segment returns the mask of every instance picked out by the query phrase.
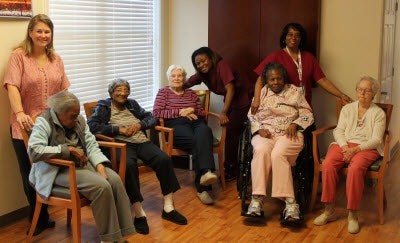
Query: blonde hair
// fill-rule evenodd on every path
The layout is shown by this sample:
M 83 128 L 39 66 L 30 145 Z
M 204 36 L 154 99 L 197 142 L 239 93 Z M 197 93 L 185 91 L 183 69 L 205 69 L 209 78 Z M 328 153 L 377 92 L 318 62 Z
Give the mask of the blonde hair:
M 55 53 L 53 45 L 54 25 L 50 18 L 47 15 L 43 14 L 39 14 L 33 17 L 32 17 L 28 25 L 28 26 L 25 39 L 14 49 L 22 48 L 27 56 L 31 56 L 33 51 L 33 42 L 29 34 L 34 28 L 37 24 L 41 22 L 45 24 L 50 28 L 51 32 L 51 39 L 50 43 L 46 46 L 46 52 L 47 56 L 51 61 L 55 60 Z

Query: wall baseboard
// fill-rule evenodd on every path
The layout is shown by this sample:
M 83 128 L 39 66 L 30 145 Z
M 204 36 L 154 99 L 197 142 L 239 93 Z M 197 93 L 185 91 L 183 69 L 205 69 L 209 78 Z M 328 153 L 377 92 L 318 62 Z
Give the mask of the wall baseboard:
M 0 216 L 0 227 L 2 227 L 8 225 L 9 225 L 24 218 L 28 217 L 29 213 L 29 206 L 25 206 L 27 207 L 24 207 L 9 213 L 4 215 Z

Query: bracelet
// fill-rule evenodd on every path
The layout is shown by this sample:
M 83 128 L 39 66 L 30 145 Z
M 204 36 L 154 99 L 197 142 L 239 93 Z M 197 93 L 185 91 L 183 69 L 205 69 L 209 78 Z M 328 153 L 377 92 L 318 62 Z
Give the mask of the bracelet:
M 15 115 L 20 114 L 18 113 L 24 112 L 23 109 L 22 111 L 14 112 Z

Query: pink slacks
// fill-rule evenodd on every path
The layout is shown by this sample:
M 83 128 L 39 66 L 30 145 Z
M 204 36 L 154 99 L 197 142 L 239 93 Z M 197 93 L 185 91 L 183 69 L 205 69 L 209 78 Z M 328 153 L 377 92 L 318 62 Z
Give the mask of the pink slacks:
M 254 136 L 251 142 L 253 146 L 253 159 L 251 163 L 252 185 L 253 195 L 266 195 L 267 185 L 269 179 L 269 175 L 272 168 L 272 191 L 271 196 L 281 198 L 289 197 L 294 198 L 293 181 L 291 167 L 294 165 L 299 153 L 303 148 L 303 134 L 298 131 L 298 139 L 295 141 L 290 139 L 285 136 L 278 136 L 271 139 L 264 138 L 259 135 Z
M 351 160 L 348 167 L 348 173 L 346 181 L 347 209 L 350 210 L 358 210 L 360 205 L 362 194 L 364 187 L 364 177 L 368 168 L 380 155 L 376 150 L 364 150 L 355 154 Z M 342 150 L 337 144 L 332 144 L 329 148 L 325 159 L 322 165 L 322 192 L 321 201 L 327 203 L 334 203 L 336 199 L 336 189 L 339 178 L 338 172 L 344 165 Z M 348 147 L 353 147 L 358 146 L 358 144 L 352 143 L 348 143 Z

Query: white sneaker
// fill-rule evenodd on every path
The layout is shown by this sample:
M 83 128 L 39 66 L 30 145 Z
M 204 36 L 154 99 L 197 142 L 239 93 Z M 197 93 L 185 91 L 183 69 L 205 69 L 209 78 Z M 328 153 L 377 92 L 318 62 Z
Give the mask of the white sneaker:
M 200 185 L 205 186 L 211 185 L 212 184 L 216 182 L 218 178 L 217 177 L 216 175 L 209 170 L 205 173 L 205 174 L 201 176 L 200 181 Z
M 248 210 L 246 214 L 248 216 L 263 216 L 263 202 L 262 198 L 255 198 L 253 197 L 250 204 L 248 208 Z
M 200 193 L 197 193 L 197 197 L 199 198 L 202 203 L 208 205 L 213 204 L 213 200 L 210 195 L 209 195 L 207 191 L 204 191 Z
M 286 203 L 286 208 L 285 208 L 283 213 L 285 221 L 286 220 L 291 218 L 294 219 L 300 219 L 300 214 L 299 205 L 296 203 Z

